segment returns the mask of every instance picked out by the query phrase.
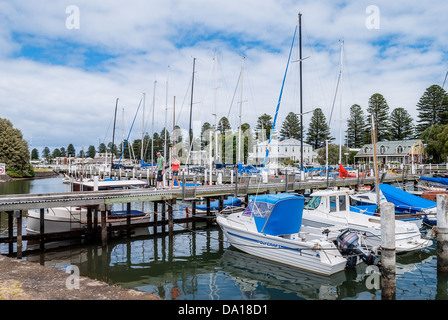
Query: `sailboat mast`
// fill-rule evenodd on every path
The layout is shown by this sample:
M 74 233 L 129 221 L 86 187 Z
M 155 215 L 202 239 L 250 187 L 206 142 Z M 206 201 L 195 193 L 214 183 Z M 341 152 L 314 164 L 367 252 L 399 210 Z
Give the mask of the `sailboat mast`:
M 168 65 L 168 73 L 166 83 L 166 95 L 165 112 L 165 116 L 164 135 L 164 157 L 167 157 L 167 119 L 168 101 L 168 89 L 169 73 L 170 69 Z
M 172 146 L 171 157 L 175 156 L 174 155 L 175 138 L 174 132 L 175 130 L 175 101 L 176 97 L 174 95 L 173 106 L 173 119 L 172 136 Z
M 372 131 L 372 140 L 374 155 L 374 171 L 376 182 L 376 186 L 377 202 L 378 208 L 380 204 L 380 198 L 379 181 L 378 172 L 377 159 L 376 140 L 376 134 L 375 123 L 373 114 L 371 115 Z
M 239 119 L 238 139 L 238 164 L 241 160 L 241 139 L 242 131 L 241 126 L 242 122 L 241 117 L 242 119 L 242 114 L 243 94 L 243 84 L 244 64 L 245 59 L 244 55 L 242 59 L 241 74 L 241 81 L 240 100 Z
M 151 146 L 151 164 L 155 163 L 154 162 L 154 119 L 155 103 L 155 99 L 156 87 L 157 81 L 154 81 L 154 89 L 153 98 L 152 115 L 152 129 Z
M 340 114 L 339 139 L 340 139 L 339 146 L 339 164 L 342 164 L 342 98 L 340 94 Z M 343 54 L 343 48 L 344 42 L 342 39 L 341 43 L 340 62 L 340 82 L 342 82 L 342 74 Z
M 299 66 L 300 94 L 300 125 L 301 147 L 301 151 L 300 149 L 301 157 L 301 176 L 304 169 L 303 168 L 303 149 L 304 151 L 303 144 L 303 107 L 302 86 L 302 42 L 301 23 L 301 19 L 302 15 L 300 12 L 298 16 L 299 18 Z
M 116 123 L 117 109 L 119 97 L 118 99 L 117 97 L 116 102 L 114 118 L 113 135 L 112 139 L 111 154 L 111 171 L 113 168 L 113 162 L 114 148 L 115 129 Z M 106 150 L 106 156 L 107 154 L 107 148 Z
M 189 128 L 190 146 L 190 152 L 193 141 L 193 135 L 191 125 L 192 127 L 192 111 L 193 101 L 194 83 L 195 65 L 196 58 L 193 58 L 193 64 L 192 81 L 191 92 L 190 111 Z
M 145 127 L 145 101 L 146 93 L 143 93 L 143 101 L 142 118 L 142 131 L 141 148 L 141 161 L 143 160 L 144 152 L 144 143 Z

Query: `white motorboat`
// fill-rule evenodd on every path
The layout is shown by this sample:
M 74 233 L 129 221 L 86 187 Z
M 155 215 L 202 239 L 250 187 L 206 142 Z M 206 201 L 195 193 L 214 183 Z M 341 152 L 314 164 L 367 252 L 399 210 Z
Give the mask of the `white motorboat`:
M 311 198 L 304 208 L 302 225 L 321 228 L 335 226 L 342 226 L 362 233 L 367 247 L 374 250 L 380 247 L 381 243 L 381 221 L 379 216 L 374 216 L 372 212 L 359 210 L 358 207 L 354 207 L 350 206 L 350 196 L 354 192 L 351 190 L 321 190 L 311 194 Z M 419 228 L 414 222 L 398 220 L 395 221 L 396 247 L 396 252 L 399 253 L 423 249 L 433 245 L 431 240 L 422 238 Z
M 82 229 L 87 227 L 87 215 L 88 209 L 85 207 L 55 207 L 44 210 L 44 227 L 45 233 L 50 233 L 65 232 Z M 107 179 L 102 181 L 95 181 L 91 180 L 83 181 L 72 181 L 73 185 L 77 191 L 82 190 L 86 191 L 119 189 L 143 187 L 148 184 L 140 180 L 126 180 L 118 181 L 111 179 Z M 29 210 L 27 216 L 27 221 L 26 230 L 28 234 L 33 234 L 40 233 L 40 210 Z M 127 223 L 126 210 L 122 211 L 116 211 L 108 210 L 106 218 L 108 225 L 114 226 L 119 225 L 124 225 Z M 143 212 L 136 210 L 131 210 L 130 214 L 131 224 L 149 222 L 151 217 Z M 98 223 L 101 223 L 101 215 L 98 213 Z
M 302 214 L 305 197 L 293 194 L 277 194 L 273 195 L 261 195 L 254 197 L 247 207 L 243 212 L 239 212 L 228 215 L 217 214 L 217 223 L 221 227 L 229 242 L 238 249 L 252 255 L 320 274 L 330 275 L 340 272 L 346 267 L 347 259 L 341 253 L 336 244 L 336 239 L 340 232 L 332 235 L 328 233 L 324 236 L 322 229 L 302 226 Z
M 44 227 L 45 233 L 49 233 L 66 232 L 87 228 L 87 208 L 83 207 L 56 207 L 54 208 L 49 208 L 44 210 Z M 40 210 L 29 210 L 27 217 L 27 223 L 26 230 L 28 234 L 40 234 Z M 106 218 L 107 224 L 111 226 L 123 225 L 127 224 L 126 210 L 122 211 L 112 211 L 108 210 Z M 131 210 L 131 219 L 130 224 L 139 223 L 150 222 L 151 217 L 149 215 L 137 210 Z M 98 213 L 98 224 L 101 224 L 101 215 Z
M 379 192 L 380 196 L 380 203 L 389 202 L 393 203 L 395 205 L 396 217 L 398 219 L 402 219 L 402 217 L 412 215 L 417 218 L 408 219 L 416 222 L 420 229 L 422 221 L 429 224 L 436 224 L 436 202 L 420 197 L 388 184 L 380 184 Z M 356 205 L 371 205 L 377 203 L 377 193 L 374 189 L 373 191 L 355 194 L 349 195 Z

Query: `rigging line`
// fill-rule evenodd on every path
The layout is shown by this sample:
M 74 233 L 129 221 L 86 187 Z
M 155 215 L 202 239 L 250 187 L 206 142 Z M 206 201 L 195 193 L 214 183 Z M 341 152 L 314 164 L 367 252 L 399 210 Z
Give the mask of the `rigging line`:
M 263 165 L 263 170 L 265 167 L 266 163 L 269 153 L 269 145 L 271 142 L 274 131 L 277 118 L 280 105 L 283 92 L 284 85 L 286 77 L 290 62 L 291 55 L 296 35 L 297 29 L 297 24 L 294 31 L 294 33 L 293 38 L 289 54 L 286 68 L 282 83 L 282 85 L 274 118 L 274 119 L 270 133 L 270 137 L 266 148 L 266 153 Z
M 103 140 L 102 141 L 105 145 L 106 139 L 106 138 L 108 135 L 109 130 L 114 118 L 114 116 L 112 116 L 110 121 L 105 135 Z
M 118 164 L 119 166 L 122 158 L 128 142 L 131 132 L 137 116 L 143 98 L 141 98 L 141 99 L 138 106 L 135 116 L 130 129 L 121 154 L 120 157 Z
M 235 97 L 239 84 L 239 82 L 241 78 L 241 72 L 242 74 L 241 69 L 238 77 L 237 82 L 237 83 L 235 87 L 234 93 L 230 104 L 229 110 L 227 115 L 227 119 L 229 119 L 230 114 L 232 107 Z
M 192 81 L 191 77 L 190 80 L 186 90 L 184 98 L 179 111 L 178 112 L 176 117 L 175 118 L 175 125 L 178 125 L 178 122 L 181 117 L 180 117 L 187 98 L 189 91 L 190 93 L 190 88 Z

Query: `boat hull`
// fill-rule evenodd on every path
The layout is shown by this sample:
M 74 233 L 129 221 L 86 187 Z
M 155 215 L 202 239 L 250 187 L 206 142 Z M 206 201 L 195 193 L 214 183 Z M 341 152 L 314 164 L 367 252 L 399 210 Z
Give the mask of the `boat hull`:
M 87 217 L 85 209 L 63 207 L 59 208 L 53 208 L 44 213 L 44 226 L 45 234 L 50 233 L 68 232 L 87 228 Z M 40 211 L 29 210 L 27 217 L 27 221 L 26 230 L 28 234 L 40 234 Z M 120 216 L 111 217 L 107 218 L 107 222 L 108 226 L 126 225 L 127 221 L 126 217 L 121 218 Z M 150 215 L 138 215 L 140 216 L 131 217 L 131 224 L 150 222 L 151 220 Z M 101 223 L 101 218 L 99 215 L 98 219 L 98 223 Z
M 345 217 L 340 216 L 338 217 L 323 213 L 317 213 L 304 210 L 302 224 L 306 226 L 317 228 L 329 228 L 335 226 L 340 226 L 341 229 L 346 228 L 362 233 L 364 237 L 363 241 L 368 248 L 375 249 L 381 247 L 381 221 L 379 217 L 369 216 L 359 213 L 346 212 Z M 402 253 L 419 250 L 433 245 L 431 240 L 422 238 L 418 228 L 414 229 L 415 224 L 411 223 L 407 225 L 403 224 L 398 220 L 396 220 L 396 253 Z M 406 228 L 412 228 L 412 230 Z
M 231 224 L 224 216 L 217 216 L 217 222 L 223 231 L 231 245 L 240 250 L 249 254 L 269 260 L 295 267 L 301 269 L 328 276 L 343 271 L 346 265 L 346 259 L 342 257 L 336 247 L 331 242 L 318 240 L 303 242 L 297 239 L 287 239 L 283 238 L 250 231 L 245 228 L 239 228 Z M 322 252 L 327 249 L 329 251 Z

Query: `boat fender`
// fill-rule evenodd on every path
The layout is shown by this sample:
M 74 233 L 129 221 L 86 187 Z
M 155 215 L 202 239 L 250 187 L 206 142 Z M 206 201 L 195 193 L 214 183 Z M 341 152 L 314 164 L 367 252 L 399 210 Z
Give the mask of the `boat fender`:
M 357 233 L 352 231 L 349 229 L 345 229 L 338 235 L 337 240 L 338 248 L 340 249 L 342 254 L 347 256 L 347 267 L 356 267 L 357 259 L 358 255 L 367 265 L 378 265 L 379 261 L 375 255 L 365 251 L 361 246 L 359 242 L 359 237 Z

